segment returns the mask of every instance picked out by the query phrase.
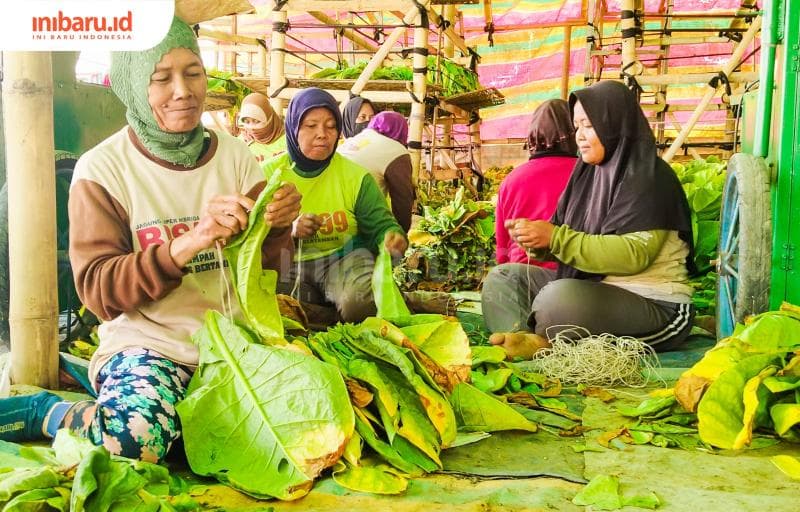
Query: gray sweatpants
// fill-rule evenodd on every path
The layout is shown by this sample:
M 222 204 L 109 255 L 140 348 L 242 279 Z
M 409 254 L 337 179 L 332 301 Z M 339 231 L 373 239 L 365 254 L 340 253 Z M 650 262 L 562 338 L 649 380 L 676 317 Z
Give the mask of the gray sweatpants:
M 555 271 L 531 265 L 509 263 L 496 266 L 487 275 L 482 288 L 482 306 L 485 323 L 491 332 L 532 331 L 542 336 L 553 338 L 565 326 L 577 326 L 585 328 L 592 334 L 610 333 L 614 335 L 635 337 L 660 350 L 668 350 L 680 344 L 690 332 L 694 312 L 692 305 L 652 300 L 613 285 L 595 281 L 575 279 L 556 279 Z
M 295 298 L 301 301 L 316 304 L 332 303 L 336 308 L 343 322 L 358 322 L 377 313 L 371 287 L 371 280 L 375 263 L 374 255 L 368 250 L 361 247 L 341 257 L 334 255 L 299 263 L 300 281 Z M 278 293 L 289 295 L 294 287 L 298 266 L 295 262 L 288 274 L 280 276 L 277 287 Z

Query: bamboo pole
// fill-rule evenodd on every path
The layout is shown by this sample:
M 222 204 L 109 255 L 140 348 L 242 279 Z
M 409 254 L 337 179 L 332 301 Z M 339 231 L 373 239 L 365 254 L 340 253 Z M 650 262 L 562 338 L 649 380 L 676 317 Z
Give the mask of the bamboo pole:
M 705 73 L 677 73 L 666 75 L 641 75 L 636 77 L 636 80 L 639 85 L 646 86 L 671 85 L 680 84 L 697 84 L 706 83 L 719 74 L 717 73 L 707 72 Z M 740 83 L 753 82 L 759 79 L 759 72 L 733 72 L 728 76 L 730 83 Z M 619 80 L 621 79 L 605 74 L 600 77 L 602 79 L 614 79 Z
M 570 66 L 571 60 L 571 42 L 572 26 L 564 26 L 564 46 L 562 66 L 561 93 L 561 98 L 567 101 L 569 93 Z
M 717 88 L 709 85 L 706 92 L 698 104 L 696 108 L 676 138 L 671 145 L 662 156 L 662 157 L 668 164 L 680 148 L 706 108 L 717 92 Z M 755 18 L 750 27 L 744 34 L 742 39 L 737 45 L 732 55 L 722 68 L 723 73 L 729 74 L 737 67 L 749 45 L 760 30 L 762 19 L 760 15 Z
M 440 149 L 445 159 L 453 160 L 453 150 L 449 149 L 452 145 L 452 123 L 443 126 L 442 131 L 442 145 L 447 149 Z M 443 18 L 448 22 L 450 27 L 455 27 L 456 7 L 454 4 L 449 4 L 443 7 Z M 453 59 L 455 55 L 455 41 L 449 37 L 444 40 L 444 56 L 449 59 Z M 433 127 L 435 132 L 436 126 Z
M 270 104 L 277 113 L 282 114 L 285 104 L 285 100 L 277 96 L 277 93 L 284 84 L 286 79 L 285 74 L 285 57 L 286 33 L 273 29 L 271 34 L 270 57 L 270 79 L 268 91 L 268 95 L 270 98 Z M 273 24 L 284 24 L 284 27 L 288 21 L 288 13 L 284 10 L 274 10 L 274 3 L 273 5 L 272 18 Z
M 7 165 L 10 298 L 9 313 L 11 361 L 11 379 L 14 383 L 35 385 L 49 389 L 58 388 L 58 315 L 55 192 L 53 125 L 53 88 L 51 54 L 46 52 L 3 52 L 3 109 Z M 36 198 L 36 205 L 31 205 L 31 198 Z
M 354 96 L 360 95 L 373 73 L 382 63 L 387 56 L 391 48 L 405 32 L 405 27 L 401 26 L 393 29 L 391 33 L 370 60 L 351 88 L 350 93 Z M 403 17 L 403 24 L 409 24 L 420 18 L 420 12 L 415 5 L 405 13 Z M 427 49 L 427 26 L 425 32 L 426 45 L 420 48 L 414 40 L 415 47 L 420 51 Z M 424 0 L 423 5 L 426 10 L 431 0 Z M 413 61 L 415 67 L 417 64 L 417 58 L 418 54 L 415 54 Z M 422 65 L 427 67 L 426 60 Z
M 408 146 L 412 162 L 412 180 L 416 187 L 418 182 L 421 164 L 422 150 L 422 137 L 425 120 L 425 106 L 424 102 L 427 92 L 427 52 L 429 31 L 427 26 L 422 26 L 422 14 L 418 11 L 414 19 L 416 26 L 414 30 L 414 51 L 412 62 L 414 71 L 413 78 L 413 88 L 414 96 L 412 100 Z M 427 8 L 429 0 L 425 2 Z
M 352 41 L 354 45 L 360 48 L 368 50 L 373 52 L 378 50 L 378 45 L 367 39 L 351 28 L 343 28 L 341 32 L 342 36 Z M 331 26 L 335 26 L 339 23 L 334 19 L 322 12 L 312 11 L 307 13 L 321 22 Z M 396 60 L 401 59 L 399 56 L 392 54 L 387 55 L 388 59 Z
M 683 130 L 683 128 L 672 110 L 666 113 L 670 119 L 674 129 L 679 132 Z M 693 148 L 688 148 L 687 152 L 696 160 L 702 160 L 702 158 L 697 151 Z
M 640 65 L 637 66 L 636 43 L 636 37 L 635 33 L 636 25 L 636 21 L 634 15 L 636 4 L 635 0 L 622 0 L 621 5 L 622 17 L 620 25 L 622 34 L 621 53 L 621 76 L 623 72 L 630 75 L 636 75 L 640 74 L 642 70 Z M 627 31 L 627 38 L 625 35 Z
M 469 50 L 463 38 L 455 32 L 452 24 L 443 31 L 443 32 L 449 42 L 455 45 L 464 56 L 469 56 Z M 441 25 L 441 18 L 433 9 L 427 9 L 429 20 L 435 25 Z
M 238 63 L 237 61 L 238 55 L 235 42 L 231 47 L 231 71 L 236 75 L 238 68 Z M 234 14 L 231 18 L 231 35 L 236 36 L 238 31 L 238 16 Z
M 268 76 L 268 61 L 267 50 L 263 46 L 259 46 L 258 52 L 259 56 L 260 66 L 260 75 L 266 77 Z
M 236 43 L 255 46 L 260 46 L 258 40 L 252 37 L 243 36 L 236 34 L 230 34 L 222 31 L 203 28 L 201 27 L 198 31 L 198 38 L 204 38 L 232 43 Z

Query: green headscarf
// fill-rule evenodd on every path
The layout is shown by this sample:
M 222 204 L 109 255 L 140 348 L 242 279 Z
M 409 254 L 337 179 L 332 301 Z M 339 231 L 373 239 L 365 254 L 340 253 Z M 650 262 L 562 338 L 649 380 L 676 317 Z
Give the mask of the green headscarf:
M 110 73 L 112 90 L 127 108 L 126 117 L 129 124 L 144 147 L 155 156 L 171 163 L 188 167 L 194 166 L 199 158 L 203 147 L 204 130 L 201 123 L 190 132 L 174 133 L 166 132 L 160 129 L 148 101 L 148 90 L 151 75 L 164 55 L 175 48 L 186 48 L 200 56 L 200 52 L 196 37 L 192 29 L 176 16 L 166 36 L 158 45 L 146 51 L 113 52 Z

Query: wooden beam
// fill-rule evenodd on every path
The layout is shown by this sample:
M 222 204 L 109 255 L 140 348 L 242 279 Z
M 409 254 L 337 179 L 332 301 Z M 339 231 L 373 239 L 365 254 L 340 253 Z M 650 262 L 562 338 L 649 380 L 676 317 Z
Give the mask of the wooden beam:
M 275 112 L 282 113 L 286 101 L 279 97 L 274 97 L 279 89 L 285 83 L 285 57 L 286 33 L 273 29 L 271 33 L 270 58 L 270 82 L 268 94 L 270 98 L 270 103 Z M 278 24 L 284 24 L 284 27 L 288 22 L 288 14 L 286 10 L 273 10 L 271 14 L 273 25 Z
M 570 63 L 571 65 L 571 40 L 572 28 L 568 26 L 564 28 L 564 45 L 562 65 L 561 90 L 561 98 L 567 101 L 569 93 Z
M 380 66 L 392 47 L 406 30 L 405 26 L 400 26 L 393 29 L 391 33 L 370 60 L 353 85 L 350 91 L 353 96 L 359 95 L 374 72 Z M 414 6 L 404 14 L 402 19 L 404 24 L 412 24 L 420 15 L 418 8 Z M 427 9 L 431 0 L 424 0 L 422 8 Z M 427 48 L 427 31 L 425 34 L 426 44 L 423 48 Z M 427 68 L 427 59 L 421 65 Z M 417 65 L 416 53 L 413 62 Z M 415 47 L 418 42 L 415 40 Z
M 34 385 L 49 389 L 58 389 L 58 305 L 57 282 L 56 203 L 54 164 L 53 117 L 53 84 L 51 54 L 47 52 L 3 52 L 3 82 L 2 95 L 8 187 L 9 291 L 9 316 L 12 383 Z
M 355 46 L 374 52 L 378 50 L 378 45 L 372 41 L 367 39 L 353 29 L 349 28 L 342 28 L 342 36 L 353 42 Z M 333 26 L 338 25 L 338 22 L 334 19 L 322 12 L 312 11 L 307 14 L 328 25 Z M 393 60 L 401 60 L 400 56 L 394 54 L 390 54 L 386 57 Z
M 365 12 L 371 11 L 375 12 L 391 10 L 399 10 L 404 12 L 414 5 L 411 0 L 382 0 L 378 2 L 370 0 L 289 0 L 284 8 L 287 11 L 298 11 L 303 12 L 314 11 Z
M 444 35 L 455 45 L 464 56 L 469 56 L 469 49 L 462 37 L 457 34 L 452 25 L 443 31 Z M 441 24 L 441 17 L 431 9 L 427 10 L 430 22 L 438 26 Z
M 198 31 L 198 37 L 203 38 L 232 43 L 236 43 L 256 46 L 263 47 L 256 38 L 232 34 L 217 30 L 212 30 L 201 27 Z
M 667 75 L 642 75 L 635 78 L 640 85 L 659 85 L 682 84 L 688 84 L 707 83 L 713 78 L 717 76 L 717 73 L 707 72 L 709 73 L 675 73 Z M 759 72 L 734 72 L 727 75 L 730 82 L 753 82 L 759 79 Z

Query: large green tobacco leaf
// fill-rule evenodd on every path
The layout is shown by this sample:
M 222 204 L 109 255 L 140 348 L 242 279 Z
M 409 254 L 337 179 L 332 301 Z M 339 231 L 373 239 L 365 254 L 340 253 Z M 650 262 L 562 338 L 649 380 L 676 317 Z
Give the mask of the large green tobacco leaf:
M 749 344 L 756 350 L 763 352 L 785 351 L 787 352 L 795 350 L 800 344 L 800 317 L 795 313 L 788 311 L 770 311 L 758 315 L 740 331 L 735 333 L 735 337 Z
M 191 381 L 187 398 L 176 407 L 181 418 L 186 453 L 191 469 L 197 474 L 217 477 L 221 481 L 254 496 L 291 500 L 304 496 L 320 472 L 339 458 L 354 430 L 354 417 L 346 387 L 338 369 L 315 358 L 284 349 L 251 343 L 243 330 L 217 312 L 209 311 L 203 328 L 193 337 L 200 349 L 200 364 Z
M 230 265 L 231 275 L 238 300 L 241 308 L 250 325 L 265 342 L 272 344 L 285 344 L 283 337 L 283 325 L 275 292 L 278 272 L 263 269 L 261 248 L 270 228 L 264 217 L 265 209 L 272 199 L 274 194 L 280 186 L 280 172 L 275 172 L 258 198 L 249 216 L 247 228 L 223 250 L 224 255 Z
M 454 317 L 441 317 L 437 320 L 429 323 L 409 325 L 401 329 L 404 334 L 427 355 L 444 368 L 461 376 L 465 379 L 471 367 L 472 361 L 472 356 L 468 337 L 460 323 Z
M 393 319 L 411 316 L 411 313 L 406 304 L 398 287 L 394 280 L 392 267 L 391 256 L 383 244 L 381 244 L 375 264 L 372 277 L 372 290 L 377 310 L 376 316 L 379 318 Z
M 420 398 L 429 418 L 439 433 L 442 447 L 447 447 L 455 439 L 456 431 L 456 422 L 452 409 L 440 390 L 430 383 L 430 376 L 426 380 L 419 374 L 427 375 L 409 350 L 401 348 L 389 341 L 379 337 L 368 331 L 364 331 L 348 340 L 358 350 L 398 368 Z
M 355 408 L 355 423 L 357 432 L 364 440 L 367 445 L 388 462 L 395 467 L 403 472 L 413 476 L 418 476 L 422 474 L 420 468 L 413 463 L 404 459 L 402 455 L 398 453 L 397 449 L 388 444 L 379 438 L 371 423 L 362 410 Z
M 745 388 L 749 380 L 759 375 L 763 370 L 769 366 L 778 364 L 780 358 L 770 354 L 758 354 L 744 358 L 735 365 L 722 373 L 709 387 L 699 404 L 697 409 L 698 421 L 698 433 L 703 441 L 719 448 L 732 449 L 736 445 L 737 437 L 745 426 L 745 409 L 744 396 Z
M 481 391 L 469 384 L 463 382 L 456 385 L 450 398 L 460 430 L 490 432 L 505 430 L 524 430 L 532 432 L 537 431 L 537 426 L 507 404 Z
M 787 431 L 800 422 L 800 404 L 782 403 L 773 405 L 770 410 L 770 414 L 775 426 L 776 433 L 783 436 Z
M 333 473 L 333 478 L 336 483 L 348 489 L 361 492 L 367 492 L 375 494 L 393 495 L 400 494 L 406 490 L 408 483 L 407 479 L 392 468 L 382 464 L 374 465 L 362 465 L 358 466 L 348 465 L 340 461 Z

